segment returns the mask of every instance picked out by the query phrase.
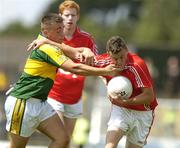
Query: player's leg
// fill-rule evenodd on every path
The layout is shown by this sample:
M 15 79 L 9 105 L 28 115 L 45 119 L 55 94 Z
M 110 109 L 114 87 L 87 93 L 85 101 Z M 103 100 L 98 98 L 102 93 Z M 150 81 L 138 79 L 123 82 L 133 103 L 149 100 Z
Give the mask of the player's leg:
M 78 103 L 72 104 L 63 104 L 59 102 L 58 101 L 59 107 L 60 108 L 56 108 L 56 110 L 59 116 L 62 120 L 64 124 L 65 129 L 71 139 L 74 129 L 77 118 L 81 116 L 82 114 L 82 103 L 81 99 Z M 69 142 L 69 146 L 70 148 L 70 144 Z
M 65 125 L 64 116 L 64 104 L 59 102 L 52 98 L 48 98 L 47 102 L 52 106 L 57 113 L 59 117 L 61 123 L 59 124 L 62 124 L 66 132 L 66 134 L 67 134 L 69 139 L 70 139 L 70 135 L 69 134 Z M 70 140 L 69 141 L 66 147 L 69 147 L 70 141 Z
M 29 139 L 29 137 L 21 137 L 21 136 L 10 133 L 9 134 L 9 138 L 10 142 L 8 148 L 25 148 L 26 145 Z
M 76 118 L 72 119 L 73 118 L 66 117 L 64 116 L 64 112 L 58 111 L 56 111 L 63 124 L 65 128 L 67 133 L 68 133 L 69 137 L 71 137 L 75 126 L 76 120 Z
M 111 130 L 107 132 L 106 137 L 106 141 L 105 148 L 116 148 L 120 140 L 123 136 L 124 135 L 124 131 L 123 131 L 119 129 L 115 130 Z
M 48 98 L 47 101 L 53 108 L 57 113 L 61 120 L 64 125 L 64 114 L 63 116 L 64 110 L 64 104 L 59 102 L 52 98 Z
M 59 117 L 57 114 L 54 115 L 45 120 L 41 122 L 37 129 L 41 131 L 43 133 L 52 139 L 52 141 L 49 146 L 49 148 L 63 148 L 67 147 L 67 146 L 69 142 L 69 137 L 64 127 L 64 126 Z
M 55 109 L 63 123 L 70 137 L 71 137 L 75 126 L 76 120 L 76 119 L 82 115 L 82 101 L 81 99 L 78 103 L 72 104 L 64 104 L 55 100 L 51 98 L 47 98 L 49 99 L 47 100 L 50 105 Z
M 56 111 L 58 115 L 61 120 L 61 121 L 63 124 L 65 128 L 64 114 L 64 112 L 57 110 Z
M 10 96 L 8 96 L 5 103 L 5 110 L 7 121 L 6 125 L 6 129 L 9 133 L 9 148 L 25 148 L 26 145 L 30 136 L 33 132 L 33 128 L 32 130 L 31 125 L 34 126 L 31 123 L 27 125 L 26 124 L 28 119 L 30 119 L 27 116 L 27 111 L 26 113 L 28 107 L 27 106 L 26 100 L 17 99 L 17 98 Z
M 73 132 L 73 122 L 72 125 L 70 125 L 71 123 L 71 121 L 67 120 L 66 119 L 64 115 L 64 112 L 58 111 L 56 111 L 62 123 L 69 138 L 69 139 L 71 139 L 71 135 L 72 137 L 71 132 L 72 130 Z M 69 148 L 70 146 L 70 140 L 69 141 L 66 147 Z
M 64 124 L 69 136 L 72 136 L 75 125 L 77 119 L 75 118 L 69 118 L 64 116 Z
M 58 111 L 56 111 L 63 124 L 64 127 L 69 137 L 71 139 L 74 128 L 76 121 L 76 119 L 74 119 L 68 118 L 64 116 L 64 112 Z M 67 146 L 67 148 L 70 148 L 70 139 L 69 141 L 69 142 Z
M 126 144 L 125 148 L 142 148 L 142 146 L 137 145 L 130 142 L 131 141 L 126 140 Z
M 131 111 L 131 115 L 132 123 L 131 122 L 130 127 L 132 130 L 128 132 L 126 140 L 126 148 L 141 148 L 147 143 L 146 141 L 148 136 L 150 132 L 151 127 L 153 122 L 154 116 L 154 112 L 152 111 Z
M 64 119 L 63 117 L 64 121 L 64 124 L 67 131 L 70 136 L 72 136 L 75 125 L 77 118 L 81 117 L 82 113 L 83 113 L 82 100 L 78 100 L 80 101 L 74 104 L 64 104 L 64 114 L 63 112 Z
M 106 144 L 105 148 L 116 148 L 118 144 L 121 139 L 125 134 L 128 129 L 128 125 L 127 121 L 128 117 L 128 112 L 123 108 L 119 107 L 115 105 L 112 105 L 111 115 L 108 123 L 108 127 L 106 137 Z

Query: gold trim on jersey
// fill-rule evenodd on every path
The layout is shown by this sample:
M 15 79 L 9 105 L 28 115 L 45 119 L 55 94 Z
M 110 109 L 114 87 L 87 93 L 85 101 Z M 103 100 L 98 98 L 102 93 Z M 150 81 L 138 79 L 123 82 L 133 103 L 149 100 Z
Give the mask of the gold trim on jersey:
M 62 51 L 63 50 L 61 50 L 57 47 L 52 45 L 46 44 L 45 44 L 41 46 L 40 45 L 39 50 L 40 50 L 47 54 L 52 60 L 53 58 L 53 62 L 54 61 L 60 65 L 62 65 L 64 62 L 65 61 L 68 59 L 64 54 Z
M 10 132 L 16 134 L 20 135 L 22 124 L 23 117 L 25 109 L 26 104 L 26 100 L 21 99 L 17 99 L 16 102 L 15 107 L 14 105 L 14 109 L 11 121 Z
M 31 59 L 28 59 L 25 66 L 24 71 L 26 73 L 33 76 L 39 76 L 45 78 L 49 78 L 53 80 L 55 79 L 56 71 L 57 67 L 54 66 L 45 62 L 35 60 Z

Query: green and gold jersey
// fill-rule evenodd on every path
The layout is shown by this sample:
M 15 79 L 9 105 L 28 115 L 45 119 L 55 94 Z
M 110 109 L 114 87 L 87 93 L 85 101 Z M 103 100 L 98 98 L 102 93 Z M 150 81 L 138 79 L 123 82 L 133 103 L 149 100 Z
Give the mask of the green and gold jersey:
M 64 52 L 60 51 L 57 47 L 47 44 L 45 44 L 41 46 L 40 45 L 39 49 L 33 50 L 30 55 L 26 62 L 24 69 L 24 71 L 21 76 L 19 80 L 10 94 L 12 96 L 23 99 L 36 98 L 41 99 L 42 101 L 46 100 L 49 92 L 53 84 L 55 77 L 57 69 L 58 68 L 68 59 L 63 53 Z

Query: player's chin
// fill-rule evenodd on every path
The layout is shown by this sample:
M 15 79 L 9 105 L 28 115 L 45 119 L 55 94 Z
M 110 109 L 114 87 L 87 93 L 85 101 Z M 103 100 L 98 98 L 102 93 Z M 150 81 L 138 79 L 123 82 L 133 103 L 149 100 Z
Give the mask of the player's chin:
M 71 27 L 75 24 L 71 23 L 68 23 L 67 22 L 66 27 Z

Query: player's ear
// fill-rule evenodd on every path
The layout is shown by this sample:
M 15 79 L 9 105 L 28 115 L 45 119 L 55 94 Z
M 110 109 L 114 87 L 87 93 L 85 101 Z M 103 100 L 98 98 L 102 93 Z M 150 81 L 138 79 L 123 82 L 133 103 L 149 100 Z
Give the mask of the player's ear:
M 48 31 L 49 30 L 45 29 L 44 28 L 43 33 L 47 38 L 48 36 Z
M 77 17 L 77 22 L 80 18 L 80 14 L 78 14 Z

